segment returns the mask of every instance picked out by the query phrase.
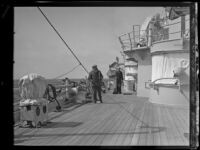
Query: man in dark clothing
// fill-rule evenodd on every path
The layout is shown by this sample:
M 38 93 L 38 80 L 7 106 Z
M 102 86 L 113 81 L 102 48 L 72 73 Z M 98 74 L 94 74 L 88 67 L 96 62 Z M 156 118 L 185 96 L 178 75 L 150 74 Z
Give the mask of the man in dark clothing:
M 92 87 L 93 93 L 93 99 L 96 104 L 97 98 L 97 94 L 98 92 L 99 102 L 100 100 L 102 104 L 101 88 L 101 85 L 103 77 L 102 72 L 101 74 L 101 70 L 100 72 L 95 64 L 92 68 L 92 70 L 89 74 L 88 80 L 90 81 Z
M 121 71 L 120 72 L 120 68 L 118 68 L 118 70 L 116 72 L 116 92 L 117 90 L 116 94 L 119 94 L 117 93 L 121 94 L 121 87 L 123 80 L 123 75 Z

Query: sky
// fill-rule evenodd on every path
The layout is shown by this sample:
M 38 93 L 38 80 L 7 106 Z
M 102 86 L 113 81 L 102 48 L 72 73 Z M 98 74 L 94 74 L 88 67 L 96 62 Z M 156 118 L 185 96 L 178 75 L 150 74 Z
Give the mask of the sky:
M 105 78 L 107 78 L 106 74 L 109 64 L 115 61 L 115 57 L 119 57 L 120 62 L 123 62 L 123 58 L 120 53 L 122 50 L 118 38 L 121 35 L 132 31 L 133 25 L 141 25 L 148 16 L 153 15 L 162 11 L 163 7 L 40 7 L 54 26 L 88 71 L 91 71 L 91 68 L 95 63 Z M 66 73 L 79 64 L 78 62 L 42 15 L 37 7 L 14 7 L 14 33 L 15 31 L 14 40 L 14 79 L 18 79 L 27 74 L 32 73 L 36 73 L 41 75 L 47 79 L 53 79 L 61 75 Z M 88 75 L 81 66 L 79 66 L 72 72 L 60 78 L 83 78 Z

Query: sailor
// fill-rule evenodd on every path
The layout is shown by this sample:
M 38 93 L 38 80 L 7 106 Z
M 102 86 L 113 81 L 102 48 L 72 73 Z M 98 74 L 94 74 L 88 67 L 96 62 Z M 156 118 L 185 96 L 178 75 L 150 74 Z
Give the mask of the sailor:
M 71 80 L 70 79 L 66 77 L 63 81 L 65 82 L 65 87 L 68 88 L 66 87 L 71 87 Z
M 96 104 L 97 98 L 97 92 L 98 94 L 99 100 L 102 104 L 103 102 L 102 103 L 101 89 L 101 85 L 103 77 L 103 76 L 100 70 L 98 70 L 97 65 L 93 65 L 95 66 L 92 66 L 92 70 L 89 74 L 88 80 L 90 81 L 92 87 L 93 93 L 93 99 Z
M 120 66 L 116 72 L 116 94 L 121 94 L 121 87 L 123 80 L 123 75 L 120 69 Z

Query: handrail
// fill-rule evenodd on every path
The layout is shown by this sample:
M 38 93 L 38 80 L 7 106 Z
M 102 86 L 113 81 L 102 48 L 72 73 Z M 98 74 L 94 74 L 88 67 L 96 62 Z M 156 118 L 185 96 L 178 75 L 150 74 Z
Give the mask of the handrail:
M 176 31 L 178 32 L 174 32 L 165 34 L 154 35 L 148 36 L 151 37 L 155 37 L 153 38 L 158 37 L 159 37 L 171 34 L 175 34 L 183 32 L 184 31 Z M 126 45 L 126 44 L 131 44 L 130 41 L 130 39 L 124 39 L 122 40 L 121 38 L 121 42 Z M 185 31 L 189 31 L 189 29 L 185 29 L 187 30 L 183 30 Z M 152 41 L 152 43 L 157 42 L 157 41 Z M 158 41 L 163 41 L 161 40 L 163 39 L 159 40 Z M 129 42 L 124 42 L 124 41 L 128 41 Z M 131 39 L 133 39 L 132 37 Z M 180 36 L 180 38 L 181 38 L 181 37 Z M 139 42 L 139 41 L 138 40 L 138 42 Z M 146 42 L 147 44 L 147 41 Z M 128 46 L 126 46 L 126 47 L 127 47 Z
M 186 30 L 176 31 L 178 32 L 173 32 L 165 34 L 156 35 L 152 35 L 150 36 L 155 36 L 166 35 L 179 33 L 185 31 L 190 31 L 190 29 L 184 29 Z
M 119 37 L 121 41 L 120 43 L 121 43 L 123 48 L 129 47 L 133 48 L 134 47 L 138 47 L 136 46 L 135 46 L 135 42 L 138 43 L 142 44 L 147 45 L 149 38 L 153 38 L 151 40 L 152 42 L 150 43 L 153 43 L 159 41 L 170 39 L 169 36 L 169 35 L 181 33 L 180 38 L 184 37 L 184 33 L 187 34 L 185 33 L 189 34 L 190 30 L 191 29 L 186 29 L 174 32 L 168 33 L 163 33 L 164 29 L 159 30 L 162 32 L 156 32 L 160 34 L 155 34 L 155 33 L 151 35 L 148 34 L 148 28 L 147 30 L 140 30 L 140 29 L 138 30 L 129 32 L 120 36 Z M 161 28 L 163 28 L 167 26 L 172 26 L 176 24 L 180 24 L 182 22 L 180 21 L 177 22 L 165 25 L 160 25 Z M 139 37 L 141 37 L 140 33 L 143 31 L 144 31 L 143 37 L 147 39 L 146 41 L 141 41 L 142 38 Z M 186 19 L 185 22 L 190 21 L 189 19 Z M 126 40 L 126 44 L 125 42 Z M 161 23 L 161 20 L 160 21 Z
M 173 23 L 172 24 L 162 25 L 160 26 L 163 27 L 170 26 L 181 23 L 181 21 Z M 119 37 L 124 36 L 130 33 L 132 33 L 135 32 L 133 33 L 143 31 L 148 31 L 146 30 L 141 30 L 139 31 L 132 31 L 119 36 Z M 186 21 L 185 19 L 185 22 L 190 21 L 188 18 Z
M 161 25 L 161 27 L 171 26 L 182 22 L 180 21 L 178 22 L 177 22 L 170 24 L 165 25 Z M 185 19 L 185 22 L 190 21 L 188 18 L 186 21 Z
M 159 34 L 161 35 L 165 35 L 177 33 L 184 31 L 190 31 L 190 29 L 186 29 L 184 30 L 173 32 L 166 34 Z M 156 35 L 150 35 L 153 36 L 158 36 Z M 127 40 L 129 39 L 125 39 L 123 40 Z M 139 36 L 138 34 L 137 36 Z M 150 36 L 149 34 L 148 36 Z M 133 38 L 132 37 L 132 39 L 133 39 Z
M 155 34 L 150 36 L 150 35 L 147 36 L 152 37 L 158 36 L 165 35 L 173 34 L 180 33 L 183 31 L 190 31 L 190 29 L 186 29 L 184 30 L 178 31 L 165 34 L 155 35 Z M 130 40 L 128 39 L 122 39 L 124 40 L 120 39 L 123 41 Z M 140 35 L 135 36 L 138 37 Z M 132 37 L 131 39 L 133 39 Z
M 132 31 L 119 36 L 120 37 L 127 35 L 131 33 L 133 33 L 143 31 L 148 31 L 146 30 L 142 30 L 138 31 Z

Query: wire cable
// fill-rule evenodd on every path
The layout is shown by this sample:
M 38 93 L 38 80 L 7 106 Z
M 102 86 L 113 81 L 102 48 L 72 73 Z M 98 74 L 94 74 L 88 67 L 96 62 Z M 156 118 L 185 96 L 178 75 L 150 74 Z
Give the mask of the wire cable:
M 47 21 L 57 34 L 60 38 L 70 51 L 79 63 L 88 74 L 90 73 L 88 71 L 80 61 L 73 51 L 64 40 L 60 34 L 52 24 L 42 10 L 38 7 L 37 6 L 38 9 Z
M 68 74 L 75 70 L 76 68 L 80 66 L 80 64 L 76 66 L 66 73 L 65 73 L 54 78 L 55 79 L 59 79 L 57 78 L 63 77 L 63 76 Z

